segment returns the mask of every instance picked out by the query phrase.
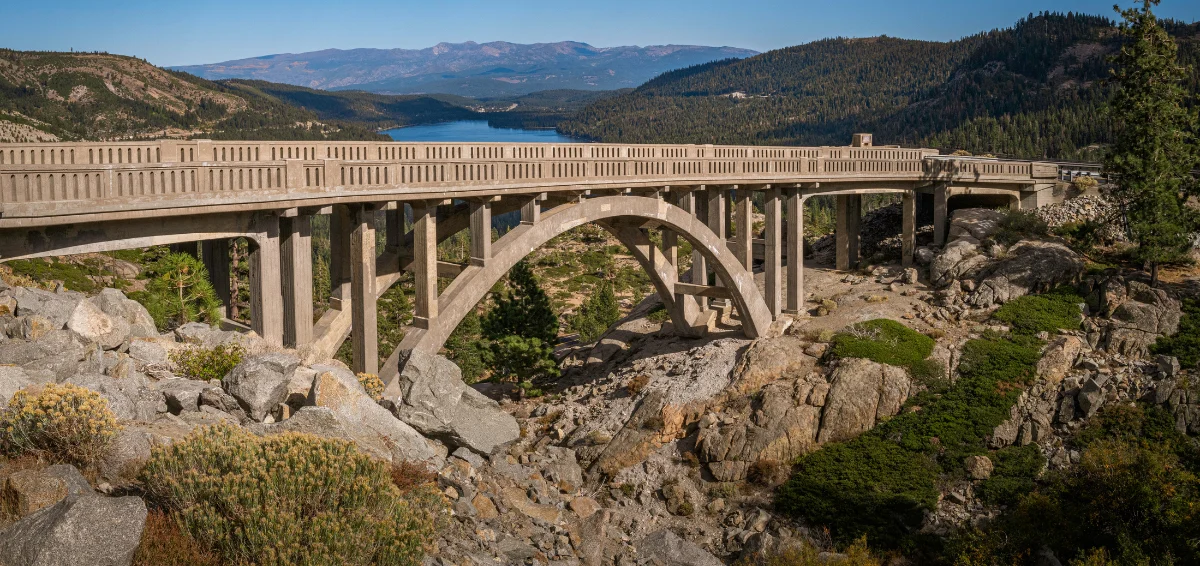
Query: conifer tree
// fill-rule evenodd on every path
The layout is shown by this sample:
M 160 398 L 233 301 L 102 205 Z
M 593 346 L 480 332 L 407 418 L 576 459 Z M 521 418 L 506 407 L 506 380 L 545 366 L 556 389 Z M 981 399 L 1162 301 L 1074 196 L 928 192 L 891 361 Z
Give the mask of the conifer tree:
M 595 291 L 580 307 L 579 312 L 571 319 L 571 328 L 579 334 L 580 342 L 591 342 L 599 338 L 620 316 L 619 307 L 612 284 L 606 280 Z
M 1189 245 L 1189 234 L 1196 224 L 1196 214 L 1185 205 L 1189 192 L 1195 191 L 1195 181 L 1189 172 L 1197 163 L 1196 118 L 1185 105 L 1187 93 L 1183 86 L 1191 70 L 1177 62 L 1177 44 L 1163 28 L 1151 9 L 1159 0 L 1144 0 L 1141 9 L 1118 10 L 1124 19 L 1119 28 L 1127 42 L 1114 58 L 1113 77 L 1119 88 L 1110 105 L 1116 128 L 1115 141 L 1105 161 L 1105 169 L 1118 182 L 1114 194 L 1124 206 L 1132 240 L 1138 244 L 1137 257 L 1150 269 L 1152 284 L 1157 284 L 1159 264 L 1181 257 Z
M 557 340 L 559 325 L 558 318 L 551 307 L 549 298 L 541 288 L 531 268 L 524 260 L 516 264 L 508 274 L 507 289 L 496 297 L 494 306 L 485 316 L 482 325 L 484 335 L 491 340 L 499 340 L 508 336 L 520 336 L 526 338 L 535 338 L 546 344 L 554 344 Z

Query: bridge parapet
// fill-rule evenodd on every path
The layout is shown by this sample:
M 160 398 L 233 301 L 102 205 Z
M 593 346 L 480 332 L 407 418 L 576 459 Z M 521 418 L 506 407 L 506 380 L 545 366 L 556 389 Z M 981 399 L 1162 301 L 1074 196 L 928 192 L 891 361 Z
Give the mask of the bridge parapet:
M 935 158 L 936 150 L 881 147 L 782 147 L 685 145 L 344 142 L 249 142 L 198 140 L 186 141 L 165 140 L 152 142 L 0 144 L 0 228 L 19 218 L 36 219 L 38 225 L 81 220 L 80 215 L 152 210 L 171 214 L 171 210 L 224 205 L 265 209 L 299 205 L 323 206 L 337 199 L 386 195 L 392 200 L 469 197 L 499 191 L 510 193 L 664 186 L 829 183 L 868 181 L 907 183 L 968 181 L 1025 184 L 1058 174 L 1054 165 L 1013 161 Z

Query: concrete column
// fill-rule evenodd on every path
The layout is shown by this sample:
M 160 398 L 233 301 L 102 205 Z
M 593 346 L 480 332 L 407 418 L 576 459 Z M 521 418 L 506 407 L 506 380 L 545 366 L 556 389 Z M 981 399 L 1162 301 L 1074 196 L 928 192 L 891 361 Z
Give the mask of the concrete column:
M 488 200 L 472 200 L 470 204 L 470 265 L 484 266 L 491 257 L 491 245 L 492 203 Z
M 184 253 L 194 257 L 200 257 L 198 242 L 183 242 L 185 243 L 170 244 L 169 248 L 172 253 Z
M 330 254 L 331 258 L 330 267 L 331 307 L 338 310 L 343 310 L 342 299 L 350 297 L 350 285 L 352 256 L 350 246 L 350 234 L 353 229 L 349 209 L 346 205 L 334 205 L 330 221 Z
M 268 343 L 282 346 L 284 326 L 283 313 L 283 297 L 281 281 L 279 223 L 278 217 L 264 214 L 258 221 L 258 234 L 250 240 L 250 284 L 252 329 Z
M 438 316 L 437 240 L 437 219 L 435 202 L 412 202 L 414 225 L 414 258 L 412 263 L 414 274 L 415 298 L 414 325 L 419 328 L 429 328 L 430 322 Z
M 295 217 L 282 218 L 280 227 L 281 239 L 281 259 L 284 327 L 283 344 L 290 348 L 303 347 L 313 340 L 313 293 L 311 227 L 311 215 L 301 214 Z
M 753 206 L 751 197 L 752 193 L 745 185 L 737 189 L 735 197 L 735 221 L 736 227 L 734 247 L 734 254 L 745 269 L 752 272 L 753 264 L 753 241 L 754 237 L 752 215 Z
M 698 248 L 693 247 L 690 283 L 703 286 L 708 284 L 707 271 L 707 260 Z M 692 207 L 693 216 L 702 222 L 707 223 L 708 208 L 707 189 L 700 189 L 689 194 Z M 699 310 L 703 311 L 708 309 L 708 299 L 704 297 L 696 297 Z
M 861 195 L 837 195 L 836 200 L 836 270 L 846 271 L 858 267 L 859 257 L 859 226 L 861 214 Z
M 351 284 L 353 361 L 352 368 L 356 373 L 378 374 L 379 368 L 376 274 L 375 235 L 374 220 L 375 212 L 372 205 L 356 205 L 351 211 L 353 226 L 351 234 L 351 263 L 352 279 Z
M 403 203 L 394 203 L 394 207 L 385 210 L 386 251 L 398 255 L 401 253 L 401 248 L 403 243 L 404 229 Z
M 806 295 L 804 288 L 803 254 L 804 218 L 804 199 L 798 187 L 785 189 L 787 220 L 787 287 L 785 312 L 792 314 L 799 314 L 805 309 Z
M 538 195 L 528 195 L 523 198 L 528 199 L 521 205 L 521 224 L 528 225 L 533 225 L 540 221 L 541 207 L 540 199 Z
M 915 247 L 916 215 L 916 198 L 914 193 L 910 192 L 905 192 L 902 198 L 902 267 L 907 268 L 912 266 Z
M 765 205 L 765 236 L 764 259 L 765 297 L 768 309 L 771 313 L 773 319 L 777 319 L 781 313 L 783 305 L 781 284 L 782 272 L 782 206 L 779 189 L 773 187 L 766 192 Z M 747 256 L 753 258 L 752 248 Z M 752 241 L 748 236 L 746 241 Z
M 708 226 L 711 231 L 718 236 L 719 240 L 724 242 L 728 237 L 728 222 L 729 218 L 728 199 L 728 191 L 721 187 L 710 187 L 706 190 L 707 200 L 707 206 Z M 704 284 L 712 280 L 715 286 L 724 286 L 720 278 L 713 277 L 713 272 L 710 267 L 706 272 Z M 729 302 L 725 299 L 715 299 L 710 299 L 710 304 L 715 308 L 724 308 Z
M 202 257 L 212 285 L 218 298 L 225 307 L 224 317 L 229 317 L 229 311 L 231 302 L 229 240 L 224 239 L 206 241 L 202 242 Z
M 949 189 L 946 185 L 937 185 L 934 189 L 934 244 L 939 246 L 944 245 L 947 234 L 948 207 Z
M 678 246 L 679 236 L 675 231 L 664 228 L 662 232 L 663 241 L 664 257 L 673 267 L 677 275 L 679 268 Z M 677 305 L 681 305 L 683 317 L 689 324 L 694 325 L 701 309 L 701 304 L 698 297 L 676 294 L 675 299 Z M 696 194 L 691 191 L 677 191 L 672 191 L 674 205 L 694 215 L 696 210 Z M 695 257 L 700 256 L 697 252 L 693 251 L 693 269 L 695 269 Z M 691 282 L 695 282 L 694 275 Z

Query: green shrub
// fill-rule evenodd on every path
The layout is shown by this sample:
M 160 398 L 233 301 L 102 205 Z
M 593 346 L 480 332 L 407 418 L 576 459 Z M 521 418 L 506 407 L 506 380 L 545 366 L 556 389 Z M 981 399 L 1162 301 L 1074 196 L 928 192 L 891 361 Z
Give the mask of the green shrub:
M 1023 239 L 1035 239 L 1044 237 L 1049 234 L 1049 228 L 1046 222 L 1040 218 L 1036 211 L 1030 210 L 1016 210 L 1011 209 L 1004 211 L 1006 212 L 992 238 L 1005 245 L 1012 245 Z
M 811 525 L 828 528 L 835 541 L 843 544 L 865 535 L 874 543 L 886 548 L 899 547 L 923 519 L 924 512 L 936 505 L 938 469 L 930 456 L 908 450 L 893 442 L 876 434 L 867 433 L 851 441 L 828 445 L 798 459 L 792 477 L 779 489 L 777 503 L 782 510 L 791 514 L 803 516 Z
M 994 464 L 994 469 L 990 477 L 979 485 L 978 492 L 981 499 L 987 503 L 995 505 L 1014 505 L 1025 495 L 1033 491 L 1036 486 L 1035 481 L 1045 466 L 1045 460 L 1038 445 L 1032 444 L 1022 447 L 1013 446 L 1001 449 L 990 456 Z
M 864 534 L 880 548 L 928 549 L 932 539 L 916 533 L 925 512 L 937 502 L 939 473 L 961 473 L 965 456 L 987 453 L 986 438 L 1007 417 L 1021 390 L 1034 376 L 1034 367 L 1040 356 L 1041 342 L 1029 336 L 1008 337 L 990 334 L 965 344 L 958 368 L 960 378 L 942 391 L 928 390 L 909 400 L 906 407 L 920 410 L 902 410 L 899 415 L 846 443 L 828 445 L 799 459 L 791 480 L 780 490 L 777 502 L 783 511 L 803 517 L 811 524 L 829 528 L 834 541 L 843 545 Z
M 403 494 L 393 483 L 390 465 L 370 459 L 349 442 L 298 434 L 257 437 L 230 425 L 207 427 L 170 446 L 156 449 L 140 476 L 150 501 L 171 513 L 185 532 L 232 564 L 298 564 L 419 565 L 444 502 L 432 488 L 418 488 Z
M 876 319 L 858 323 L 834 336 L 832 354 L 833 358 L 865 358 L 880 363 L 909 368 L 929 357 L 935 344 L 933 339 L 890 319 Z
M 175 366 L 177 372 L 191 379 L 205 381 L 222 379 L 245 358 L 246 352 L 242 346 L 235 344 L 228 345 L 222 344 L 212 348 L 190 348 L 174 350 L 170 354 L 170 360 Z
M 0 442 L 7 454 L 28 454 L 54 461 L 70 463 L 86 470 L 95 465 L 120 429 L 115 416 L 108 406 L 107 400 L 91 390 L 71 384 L 50 384 L 43 387 L 17 391 L 10 400 L 7 409 L 0 414 Z
M 1189 299 L 1184 302 L 1183 313 L 1177 333 L 1169 337 L 1160 337 L 1152 347 L 1152 353 L 1174 356 L 1178 358 L 1182 367 L 1189 368 L 1200 368 L 1200 300 Z
M 808 543 L 803 543 L 779 549 L 773 554 L 763 555 L 759 553 L 745 557 L 736 562 L 734 566 L 880 566 L 884 562 L 871 554 L 866 537 L 857 540 L 838 555 L 820 551 Z
M 202 262 L 194 257 L 184 253 L 175 253 L 164 256 L 147 269 L 154 275 L 144 291 L 131 293 L 129 297 L 143 304 L 161 331 L 191 322 L 219 323 L 221 317 L 221 304 L 209 280 L 208 274 Z
M 531 382 L 535 379 L 558 377 L 559 370 L 553 356 L 553 346 L 544 343 L 536 338 L 525 338 L 518 336 L 508 336 L 491 342 L 491 350 L 494 376 L 503 379 L 511 379 L 522 383 Z
M 447 340 L 445 346 L 447 357 L 460 367 L 465 382 L 474 383 L 486 375 L 492 367 L 492 352 L 490 342 L 482 336 L 481 320 L 477 312 L 473 311 L 467 314 Z
M 651 308 L 646 317 L 649 321 L 661 324 L 670 321 L 670 314 L 662 303 L 659 303 Z
M 1075 251 L 1085 255 L 1093 252 L 1097 246 L 1102 243 L 1101 236 L 1103 225 L 1096 221 L 1091 219 L 1080 222 L 1073 222 L 1062 225 L 1055 229 L 1054 233 L 1066 239 L 1069 246 Z
M 993 313 L 993 318 L 1010 325 L 1014 333 L 1035 334 L 1043 331 L 1052 333 L 1061 330 L 1074 330 L 1080 328 L 1082 312 L 1079 305 L 1086 301 L 1072 290 L 1062 289 L 1042 295 L 1028 295 L 1020 297 L 1006 303 Z
M 65 289 L 87 293 L 94 293 L 102 287 L 96 283 L 92 277 L 106 275 L 97 262 L 92 260 L 81 263 L 64 262 L 57 258 L 39 259 L 15 260 L 6 263 L 15 275 L 26 277 L 38 283 L 45 283 L 53 281 L 62 281 Z

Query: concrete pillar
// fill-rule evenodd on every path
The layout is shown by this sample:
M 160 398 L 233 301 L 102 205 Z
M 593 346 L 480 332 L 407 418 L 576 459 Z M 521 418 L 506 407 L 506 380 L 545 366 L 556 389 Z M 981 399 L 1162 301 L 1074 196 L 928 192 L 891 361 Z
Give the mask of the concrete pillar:
M 675 299 L 677 305 L 681 305 L 684 320 L 689 324 L 694 325 L 702 307 L 699 297 L 676 294 Z M 664 258 L 671 263 L 677 274 L 679 269 L 678 245 L 679 235 L 671 229 L 663 229 L 663 236 Z M 691 191 L 677 191 L 672 191 L 674 205 L 694 215 L 697 207 L 697 201 L 696 194 Z M 697 252 L 693 250 L 693 270 L 695 269 L 695 257 L 701 257 L 701 269 L 703 269 L 703 257 Z M 691 283 L 695 283 L 695 271 L 694 270 Z
M 398 255 L 401 253 L 401 248 L 403 243 L 404 229 L 403 203 L 394 203 L 394 207 L 388 208 L 385 212 L 386 251 Z
M 844 272 L 858 267 L 859 260 L 859 227 L 861 215 L 861 195 L 837 195 L 836 200 L 836 269 Z
M 352 369 L 357 373 L 378 374 L 379 368 L 376 272 L 375 235 L 374 221 L 375 211 L 371 205 L 356 205 L 351 211 L 353 229 L 351 233 L 351 269 L 352 335 L 353 357 Z
M 804 239 L 804 199 L 798 187 L 785 189 L 787 221 L 787 287 L 785 312 L 795 315 L 805 310 L 806 294 L 804 288 L 803 245 Z
M 225 307 L 224 317 L 229 317 L 229 311 L 231 303 L 229 239 L 219 239 L 202 242 L 202 257 L 212 285 L 218 299 Z
M 432 202 L 417 201 L 412 203 L 414 226 L 413 265 L 415 293 L 414 326 L 421 328 L 429 328 L 430 322 L 438 316 L 437 240 L 437 225 L 436 204 Z
M 527 195 L 525 201 L 521 207 L 521 224 L 528 225 L 533 225 L 540 221 L 541 207 L 540 199 L 538 195 Z
M 283 346 L 283 297 L 281 281 L 279 223 L 279 218 L 273 215 L 265 214 L 258 219 L 258 234 L 250 239 L 250 283 L 252 328 L 258 335 L 271 344 Z
M 330 271 L 331 307 L 338 310 L 343 310 L 342 299 L 350 297 L 350 285 L 352 256 L 350 246 L 350 234 L 353 229 L 349 209 L 346 205 L 334 205 L 330 221 Z
M 777 319 L 781 313 L 783 305 L 781 284 L 782 270 L 782 206 L 779 189 L 772 187 L 766 193 L 765 204 L 765 236 L 764 259 L 765 299 L 773 319 Z M 753 258 L 752 248 L 748 257 Z
M 283 344 L 290 348 L 303 347 L 313 340 L 313 279 L 312 275 L 311 214 L 301 214 L 295 217 L 282 218 L 280 223 L 281 243 L 281 259 L 284 325 Z
M 690 283 L 703 286 L 708 284 L 707 267 L 707 260 L 698 248 L 693 247 Z M 692 207 L 693 216 L 702 222 L 707 223 L 708 210 L 707 189 L 700 189 L 689 194 Z M 708 299 L 704 297 L 696 297 L 699 310 L 703 311 L 708 309 Z
M 734 254 L 745 269 L 752 272 L 753 264 L 753 242 L 754 236 L 752 214 L 753 206 L 751 197 L 752 193 L 746 185 L 737 189 L 735 196 L 735 221 L 736 227 L 734 247 Z
M 710 187 L 706 188 L 708 227 L 722 241 L 726 241 L 728 234 L 729 209 L 728 204 L 728 191 L 721 187 Z M 723 286 L 723 282 L 715 276 L 711 266 L 706 272 L 704 284 L 708 284 L 711 280 L 715 286 Z M 710 300 L 710 305 L 719 309 L 726 307 L 729 302 L 725 299 L 714 298 Z
M 200 257 L 198 242 L 184 242 L 182 243 L 170 244 L 169 248 L 172 253 L 184 253 L 196 258 Z
M 937 185 L 934 189 L 934 244 L 939 246 L 944 245 L 947 234 L 948 207 L 949 189 L 946 185 Z
M 915 247 L 916 215 L 916 198 L 914 193 L 910 192 L 905 192 L 902 198 L 902 267 L 907 268 L 912 266 Z
M 491 244 L 492 204 L 490 200 L 471 200 L 470 205 L 470 265 L 484 266 L 491 257 Z

